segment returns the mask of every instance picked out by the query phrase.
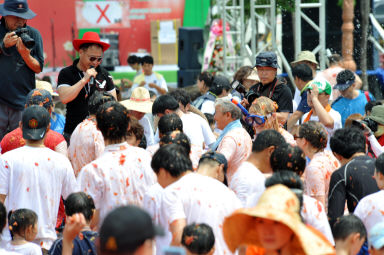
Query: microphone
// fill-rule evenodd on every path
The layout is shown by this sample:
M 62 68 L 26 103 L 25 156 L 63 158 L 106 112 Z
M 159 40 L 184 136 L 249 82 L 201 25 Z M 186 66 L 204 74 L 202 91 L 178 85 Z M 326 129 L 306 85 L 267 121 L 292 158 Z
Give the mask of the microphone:
M 89 84 L 94 84 L 94 79 L 96 79 L 92 76 L 91 75 L 89 82 Z M 94 68 L 95 67 L 91 65 L 90 68 Z

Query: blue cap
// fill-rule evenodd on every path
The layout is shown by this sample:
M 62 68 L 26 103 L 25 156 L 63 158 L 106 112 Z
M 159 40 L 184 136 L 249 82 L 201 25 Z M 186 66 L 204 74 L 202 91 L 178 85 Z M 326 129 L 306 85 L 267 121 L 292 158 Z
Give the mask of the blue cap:
M 355 77 L 354 73 L 350 70 L 346 69 L 338 73 L 337 78 L 336 76 L 337 84 L 333 87 L 336 89 L 343 91 L 347 89 L 353 84 L 355 83 Z
M 256 56 L 256 62 L 255 66 L 266 67 L 280 68 L 277 62 L 277 56 L 275 52 L 261 52 L 260 54 Z
M 228 163 L 224 155 L 221 153 L 213 151 L 209 151 L 209 152 L 204 153 L 201 157 L 199 161 L 199 165 L 204 159 L 210 159 L 215 161 L 219 163 L 224 165 L 224 172 L 226 172 L 228 165 Z
M 15 16 L 24 19 L 31 19 L 35 17 L 36 15 L 34 12 L 29 9 L 28 4 L 26 0 L 5 0 L 4 4 L 0 4 L 0 15 L 3 16 Z
M 377 250 L 382 249 L 380 248 L 384 247 L 384 222 L 380 222 L 373 227 L 369 233 L 369 238 L 368 238 L 370 246 Z

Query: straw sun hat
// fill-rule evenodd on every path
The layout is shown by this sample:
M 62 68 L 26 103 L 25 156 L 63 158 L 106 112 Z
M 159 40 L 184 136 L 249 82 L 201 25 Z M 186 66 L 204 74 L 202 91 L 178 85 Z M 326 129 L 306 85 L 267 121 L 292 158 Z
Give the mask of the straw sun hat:
M 293 250 L 291 250 L 292 254 L 298 254 L 296 255 L 307 254 L 316 255 L 335 254 L 334 248 L 320 233 L 305 226 L 302 222 L 299 215 L 300 205 L 296 195 L 284 185 L 278 184 L 267 189 L 262 195 L 256 207 L 240 209 L 235 212 L 224 220 L 223 227 L 224 238 L 229 248 L 233 253 L 240 245 L 252 245 L 262 247 L 255 226 L 255 218 L 262 218 L 272 220 L 283 224 L 290 228 L 294 234 L 291 246 Z
M 146 88 L 140 87 L 136 87 L 132 92 L 130 99 L 122 101 L 121 102 L 128 110 L 132 110 L 145 113 L 151 113 L 152 111 L 152 101 L 151 101 L 149 92 Z

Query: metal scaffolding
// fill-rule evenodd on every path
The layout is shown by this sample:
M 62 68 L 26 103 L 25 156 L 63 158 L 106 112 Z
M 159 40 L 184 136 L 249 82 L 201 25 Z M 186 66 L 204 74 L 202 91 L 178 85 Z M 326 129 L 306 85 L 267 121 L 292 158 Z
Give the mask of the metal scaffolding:
M 287 73 L 293 83 L 290 66 L 282 51 L 277 44 L 276 31 L 276 0 L 270 0 L 268 4 L 258 4 L 258 0 L 250 0 L 251 34 L 251 49 L 245 42 L 245 27 L 246 21 L 244 18 L 244 0 L 220 0 L 220 7 L 221 15 L 223 22 L 223 28 L 225 28 L 227 22 L 230 27 L 229 31 L 223 30 L 223 40 L 224 48 L 223 50 L 224 74 L 228 76 L 232 75 L 239 67 L 243 65 L 244 59 L 247 58 L 253 63 L 257 55 L 268 48 L 278 54 Z M 296 56 L 302 50 L 301 29 L 301 23 L 302 19 L 309 23 L 319 34 L 319 44 L 312 52 L 319 55 L 320 68 L 324 70 L 326 61 L 325 20 L 325 0 L 320 0 L 316 3 L 301 3 L 301 0 L 295 0 L 295 13 L 294 17 L 295 31 L 294 43 Z M 258 28 L 257 24 L 262 22 L 271 34 L 271 40 L 261 48 L 257 48 Z M 306 8 L 319 8 L 319 26 L 307 16 L 302 10 Z M 232 36 L 232 39 L 239 49 L 238 54 L 230 54 L 228 46 L 228 34 Z M 257 12 L 262 9 L 263 15 Z
M 301 33 L 302 35 L 301 23 L 302 19 L 304 20 L 319 33 L 319 44 L 311 51 L 315 54 L 318 54 L 319 58 L 319 63 L 321 71 L 326 68 L 326 31 L 325 11 L 326 7 L 325 4 L 325 0 L 320 0 L 316 3 L 301 3 L 301 0 L 295 0 L 295 22 L 294 20 L 295 28 L 295 55 L 302 51 L 302 42 Z M 319 8 L 319 18 L 318 25 L 307 16 L 302 10 L 306 8 Z
M 229 5 L 227 0 L 221 0 L 221 15 L 223 23 L 223 71 L 226 76 L 232 76 L 236 70 L 242 66 L 245 55 L 245 34 L 244 11 L 244 0 L 233 0 L 229 1 Z M 229 31 L 225 31 L 228 24 L 229 26 Z M 238 55 L 236 53 L 236 48 L 239 47 Z

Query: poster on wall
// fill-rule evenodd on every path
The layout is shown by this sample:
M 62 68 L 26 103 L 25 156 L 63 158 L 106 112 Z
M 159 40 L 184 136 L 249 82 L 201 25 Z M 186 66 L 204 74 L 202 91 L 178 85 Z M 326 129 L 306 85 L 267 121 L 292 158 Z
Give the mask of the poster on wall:
M 130 27 L 129 16 L 127 15 L 129 12 L 129 1 L 76 1 L 76 23 L 78 28 L 121 28 Z

